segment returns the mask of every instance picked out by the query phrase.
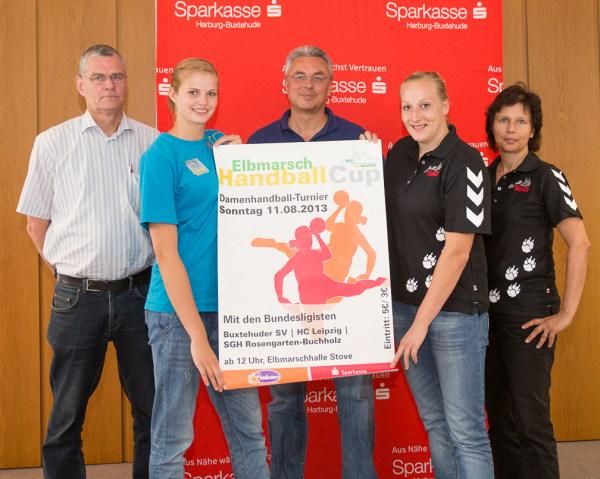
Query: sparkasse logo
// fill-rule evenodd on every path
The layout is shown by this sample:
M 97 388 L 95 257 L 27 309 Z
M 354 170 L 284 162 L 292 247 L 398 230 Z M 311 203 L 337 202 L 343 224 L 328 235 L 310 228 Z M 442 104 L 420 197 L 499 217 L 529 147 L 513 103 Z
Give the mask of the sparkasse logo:
M 277 3 L 277 0 L 272 0 L 272 4 L 267 6 L 267 16 L 270 17 L 281 17 L 282 15 L 282 6 Z
M 487 17 L 487 9 L 483 4 L 481 1 L 478 1 L 473 9 L 473 18 L 476 19 L 486 19 Z
M 386 15 L 388 18 L 395 19 L 399 22 L 403 20 L 467 20 L 469 16 L 469 11 L 466 7 L 446 6 L 429 6 L 424 1 L 421 5 L 415 6 L 406 6 L 390 0 L 386 5 Z M 475 5 L 472 9 L 472 18 L 476 20 L 482 20 L 487 18 L 488 14 L 487 7 L 484 6 L 482 1 L 477 1 Z
M 228 5 L 224 4 L 220 5 L 215 1 L 211 3 L 203 4 L 188 3 L 186 0 L 180 0 L 175 3 L 175 16 L 181 18 L 185 17 L 188 21 L 195 18 L 251 19 L 261 17 L 261 7 L 257 5 Z
M 387 82 L 383 81 L 381 76 L 377 76 L 375 80 L 371 84 L 371 90 L 373 94 L 386 94 L 387 90 Z
M 408 6 L 400 5 L 392 0 L 386 3 L 386 17 L 400 21 L 409 19 L 412 20 L 464 20 L 468 18 L 468 10 L 464 7 L 433 7 L 423 3 L 419 6 Z
M 175 2 L 174 11 L 175 16 L 179 18 L 185 18 L 187 21 L 200 19 L 231 20 L 254 20 L 259 18 L 266 12 L 266 17 L 281 17 L 283 9 L 277 0 L 270 0 L 270 4 L 264 10 L 260 5 L 249 3 L 243 5 L 220 3 L 215 0 L 206 2 L 199 0 L 193 1 L 179 0 Z
M 168 77 L 163 77 L 157 88 L 158 90 L 158 95 L 164 96 L 168 96 L 170 89 L 171 86 Z

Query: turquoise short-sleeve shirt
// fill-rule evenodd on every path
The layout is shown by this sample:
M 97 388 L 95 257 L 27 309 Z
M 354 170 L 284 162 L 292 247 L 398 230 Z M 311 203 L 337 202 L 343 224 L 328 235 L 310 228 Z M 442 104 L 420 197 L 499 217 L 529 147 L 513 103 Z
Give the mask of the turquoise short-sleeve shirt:
M 217 278 L 217 218 L 218 180 L 212 148 L 207 138 L 217 133 L 213 130 L 206 130 L 203 140 L 189 141 L 178 138 L 166 133 L 161 134 L 142 157 L 140 172 L 141 204 L 141 223 L 146 227 L 151 223 L 161 223 L 177 225 L 178 237 L 178 251 L 187 271 L 198 311 L 205 312 L 217 311 L 218 301 Z M 153 266 L 151 282 L 146 302 L 146 309 L 158 312 L 174 312 L 163 282 L 158 263 Z

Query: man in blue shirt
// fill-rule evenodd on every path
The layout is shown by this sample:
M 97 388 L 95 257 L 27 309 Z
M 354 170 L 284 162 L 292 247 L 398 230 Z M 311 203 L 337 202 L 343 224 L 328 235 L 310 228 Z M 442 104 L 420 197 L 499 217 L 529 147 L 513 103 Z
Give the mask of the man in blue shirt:
M 248 143 L 263 143 L 352 140 L 362 137 L 365 130 L 359 126 L 335 115 L 325 105 L 331 91 L 332 79 L 332 63 L 328 55 L 318 47 L 304 46 L 292 50 L 287 58 L 285 68 L 285 82 L 290 108 L 281 118 L 250 135 Z M 335 378 L 343 460 L 343 479 L 377 479 L 373 461 L 374 429 L 373 394 L 371 375 Z M 293 383 L 271 386 L 270 391 L 272 399 L 268 406 L 270 443 L 271 447 L 271 479 L 302 479 L 304 475 L 307 431 L 306 415 L 304 405 L 306 383 Z

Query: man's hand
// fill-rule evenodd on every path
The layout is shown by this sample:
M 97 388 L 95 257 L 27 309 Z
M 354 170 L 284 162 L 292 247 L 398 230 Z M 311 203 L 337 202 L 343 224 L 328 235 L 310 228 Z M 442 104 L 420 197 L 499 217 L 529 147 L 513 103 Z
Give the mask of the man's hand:
M 366 140 L 375 143 L 377 143 L 378 139 L 378 137 L 376 133 L 366 130 L 366 131 L 360 134 L 359 137 L 360 140 Z

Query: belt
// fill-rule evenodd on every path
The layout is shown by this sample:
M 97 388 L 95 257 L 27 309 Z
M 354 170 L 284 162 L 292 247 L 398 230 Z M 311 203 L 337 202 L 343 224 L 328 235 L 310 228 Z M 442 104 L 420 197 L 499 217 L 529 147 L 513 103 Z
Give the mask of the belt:
M 129 290 L 137 286 L 148 284 L 150 280 L 151 272 L 151 267 L 150 267 L 136 274 L 122 279 L 109 281 L 84 278 L 78 278 L 60 274 L 57 275 L 57 281 L 58 283 L 79 288 L 84 291 L 93 292 L 121 292 Z

